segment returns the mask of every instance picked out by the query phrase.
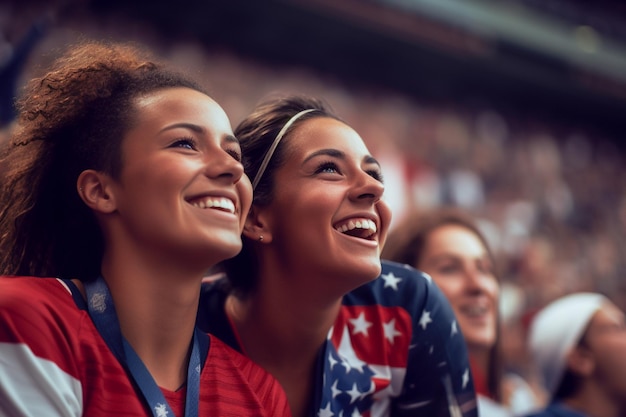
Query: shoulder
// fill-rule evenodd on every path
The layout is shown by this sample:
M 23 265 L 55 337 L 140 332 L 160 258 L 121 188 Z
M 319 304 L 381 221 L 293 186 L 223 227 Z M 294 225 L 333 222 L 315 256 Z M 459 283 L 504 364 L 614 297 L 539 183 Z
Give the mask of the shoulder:
M 60 363 L 66 360 L 58 356 L 65 356 L 70 349 L 76 348 L 84 319 L 89 317 L 77 307 L 70 289 L 60 280 L 53 278 L 12 277 L 0 277 L 0 342 L 26 346 L 37 356 Z
M 34 321 L 51 319 L 58 320 L 50 316 L 58 312 L 65 314 L 78 311 L 70 289 L 60 280 L 53 278 L 15 277 L 0 277 L 0 314 L 3 322 L 15 320 Z
M 384 306 L 401 306 L 408 310 L 414 311 L 423 309 L 425 305 L 437 300 L 444 298 L 432 280 L 430 276 L 408 265 L 385 260 L 381 260 L 381 274 L 374 280 L 354 290 L 344 298 L 344 305 L 361 304 L 378 304 Z

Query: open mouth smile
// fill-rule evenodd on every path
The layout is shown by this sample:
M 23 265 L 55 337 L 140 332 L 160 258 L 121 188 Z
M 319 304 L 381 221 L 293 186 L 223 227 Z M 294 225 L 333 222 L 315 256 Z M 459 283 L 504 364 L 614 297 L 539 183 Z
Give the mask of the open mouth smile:
M 193 201 L 188 202 L 195 207 L 202 209 L 215 209 L 233 214 L 235 213 L 235 206 L 234 202 L 230 199 L 225 197 L 214 197 L 210 196 L 208 197 L 204 197 L 192 200 Z
M 335 230 L 343 234 L 362 239 L 373 240 L 377 230 L 376 222 L 366 218 L 353 218 L 334 225 Z

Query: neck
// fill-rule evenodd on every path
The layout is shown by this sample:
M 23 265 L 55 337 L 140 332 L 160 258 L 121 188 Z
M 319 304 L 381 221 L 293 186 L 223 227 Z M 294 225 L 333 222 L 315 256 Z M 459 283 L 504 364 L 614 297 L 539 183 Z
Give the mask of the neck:
M 188 272 L 182 273 L 178 267 L 172 267 L 160 262 L 142 262 L 137 259 L 120 261 L 114 256 L 105 256 L 102 267 L 103 275 L 113 298 L 122 333 L 141 359 L 159 386 L 172 390 L 178 389 L 186 380 L 190 344 L 193 336 L 197 311 L 202 273 L 192 274 Z
M 319 351 L 326 339 L 329 331 L 336 319 L 341 303 L 341 297 L 329 303 L 313 303 L 306 293 L 297 293 L 283 286 L 274 286 L 269 281 L 262 284 L 256 293 L 244 299 L 229 296 L 226 303 L 226 312 L 232 320 L 239 335 L 243 350 L 250 358 L 271 373 L 279 382 L 285 390 L 292 413 L 294 417 L 305 416 L 311 405 L 314 381 L 316 359 Z

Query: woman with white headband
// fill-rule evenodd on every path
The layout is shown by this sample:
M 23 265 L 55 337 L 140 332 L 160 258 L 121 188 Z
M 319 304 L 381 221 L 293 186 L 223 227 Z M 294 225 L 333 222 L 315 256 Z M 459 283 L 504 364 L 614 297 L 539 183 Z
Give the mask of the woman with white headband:
M 532 321 L 529 336 L 529 346 L 532 357 L 538 367 L 550 399 L 550 404 L 543 410 L 532 415 L 532 417 L 623 417 L 626 412 L 626 320 L 623 312 L 606 297 L 595 293 L 577 293 L 568 295 L 554 301 L 539 312 Z
M 391 218 L 389 207 L 382 199 L 384 188 L 380 166 L 357 133 L 334 115 L 318 100 L 302 97 L 286 97 L 263 103 L 237 127 L 235 134 L 241 143 L 246 173 L 253 179 L 254 202 L 244 228 L 244 248 L 240 256 L 225 264 L 226 279 L 220 279 L 205 287 L 199 314 L 199 325 L 250 357 L 275 376 L 285 389 L 294 416 L 476 416 L 475 394 L 463 337 L 454 330 L 455 320 L 450 305 L 428 277 L 407 266 L 379 261 Z

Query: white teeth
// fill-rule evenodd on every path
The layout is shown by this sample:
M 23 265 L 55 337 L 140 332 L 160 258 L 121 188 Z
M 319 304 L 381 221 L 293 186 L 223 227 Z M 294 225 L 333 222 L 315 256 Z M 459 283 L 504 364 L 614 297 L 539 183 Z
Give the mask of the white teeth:
M 359 229 L 365 229 L 375 233 L 377 230 L 376 224 L 372 220 L 366 219 L 361 219 L 357 220 L 351 220 L 346 223 L 339 225 L 335 227 L 336 230 L 342 232 L 342 233 L 350 230 Z
M 192 203 L 193 206 L 203 209 L 206 208 L 220 208 L 231 213 L 235 213 L 235 207 L 233 201 L 227 198 L 223 197 L 208 197 L 202 200 L 197 200 Z

